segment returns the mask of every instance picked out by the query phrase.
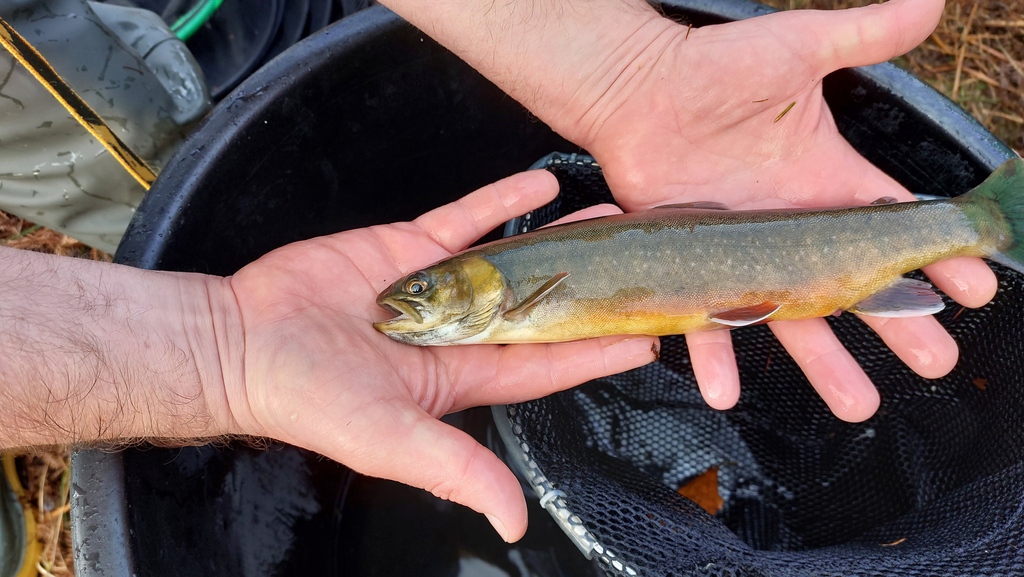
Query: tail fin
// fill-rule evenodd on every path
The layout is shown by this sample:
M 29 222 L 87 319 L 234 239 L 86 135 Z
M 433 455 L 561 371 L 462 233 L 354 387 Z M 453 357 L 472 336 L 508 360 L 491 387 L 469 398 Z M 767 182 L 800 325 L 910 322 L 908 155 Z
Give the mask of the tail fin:
M 1016 158 L 1005 162 L 984 181 L 968 193 L 965 200 L 983 199 L 992 202 L 998 206 L 998 216 L 1008 225 L 1012 240 L 999 252 L 988 257 L 992 260 L 1024 274 L 1024 159 Z

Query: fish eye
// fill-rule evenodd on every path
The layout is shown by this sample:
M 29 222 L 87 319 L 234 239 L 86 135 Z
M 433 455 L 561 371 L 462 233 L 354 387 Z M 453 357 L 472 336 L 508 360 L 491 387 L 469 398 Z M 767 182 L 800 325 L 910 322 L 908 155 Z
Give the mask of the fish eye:
M 427 290 L 428 286 L 427 282 L 418 278 L 408 280 L 404 288 L 405 292 L 412 295 L 417 295 L 421 294 Z

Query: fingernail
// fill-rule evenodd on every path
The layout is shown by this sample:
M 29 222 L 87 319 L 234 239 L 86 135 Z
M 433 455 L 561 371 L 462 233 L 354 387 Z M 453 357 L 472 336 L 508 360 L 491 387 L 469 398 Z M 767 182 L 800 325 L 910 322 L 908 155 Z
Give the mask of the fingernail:
M 713 407 L 717 408 L 725 395 L 725 384 L 716 376 L 715 378 L 707 379 L 706 382 L 699 383 L 701 384 L 706 402 Z
M 492 526 L 496 531 L 502 539 L 503 541 L 508 542 L 508 532 L 505 526 L 498 518 L 493 516 L 490 514 L 485 514 L 485 516 Z

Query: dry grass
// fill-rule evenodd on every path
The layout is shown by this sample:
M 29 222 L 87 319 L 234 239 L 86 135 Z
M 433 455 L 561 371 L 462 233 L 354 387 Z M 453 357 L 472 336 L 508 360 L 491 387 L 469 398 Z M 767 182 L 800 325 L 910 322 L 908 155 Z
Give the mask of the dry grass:
M 38 575 L 48 577 L 62 577 L 74 575 L 71 547 L 70 521 L 69 517 L 70 507 L 69 501 L 70 479 L 69 456 L 67 452 L 42 451 L 23 456 L 17 461 L 27 490 L 32 497 L 32 511 L 35 516 L 37 539 L 43 547 L 37 567 Z
M 924 43 L 907 54 L 894 60 L 896 64 L 915 74 L 968 111 L 994 134 L 1018 152 L 1024 151 L 1024 0 L 947 0 L 943 17 L 933 34 Z M 864 0 L 761 0 L 767 4 L 783 9 L 831 9 L 859 6 L 876 3 Z
M 28 221 L 6 213 L 0 212 L 0 245 L 15 248 L 66 256 L 85 258 L 96 260 L 111 261 L 111 256 L 104 252 L 91 248 L 68 236 L 34 224 Z
M 1024 0 L 948 0 L 944 16 L 934 34 L 923 45 L 895 61 L 961 105 L 998 137 L 1018 151 L 1024 151 Z M 68 492 L 68 454 L 59 452 L 42 452 L 20 458 L 20 472 L 31 495 L 35 495 L 34 504 L 39 530 L 38 538 L 45 548 L 39 575 L 73 575 L 67 512 Z M 38 227 L 26 221 L 0 213 L 0 244 L 18 248 L 109 261 L 111 256 L 90 248 L 64 235 Z M 832 9 L 870 4 L 863 0 L 765 0 L 768 4 L 785 9 L 813 8 Z
M 1019 0 L 1004 1 L 988 0 L 973 2 L 955 0 L 948 3 L 943 19 L 929 40 L 907 56 L 901 64 L 962 106 L 997 136 L 1017 151 L 1024 151 L 1024 9 L 1024 3 Z

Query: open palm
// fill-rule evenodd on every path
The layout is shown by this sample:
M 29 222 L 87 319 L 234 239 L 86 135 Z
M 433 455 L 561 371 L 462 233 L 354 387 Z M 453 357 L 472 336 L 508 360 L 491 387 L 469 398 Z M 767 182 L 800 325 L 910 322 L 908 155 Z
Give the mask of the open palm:
M 375 304 L 376 294 L 397 278 L 457 252 L 501 223 L 551 200 L 558 188 L 555 179 L 544 171 L 513 176 L 425 215 L 414 221 L 355 230 L 286 246 L 254 262 L 229 279 L 243 319 L 245 382 L 228 385 L 228 406 L 240 433 L 271 437 L 314 450 L 366 474 L 404 482 L 485 513 L 505 539 L 518 539 L 526 529 L 526 507 L 519 483 L 500 460 L 466 434 L 437 420 L 444 414 L 473 406 L 517 402 L 543 396 L 604 375 L 620 372 L 653 361 L 655 339 L 645 337 L 600 339 L 553 345 L 446 347 L 413 347 L 395 342 L 375 330 L 371 324 L 390 315 Z
M 822 94 L 821 79 L 835 69 L 881 62 L 902 54 L 926 38 L 941 15 L 943 0 L 894 0 L 886 4 L 833 12 L 805 11 L 784 12 L 733 23 L 690 30 L 675 24 L 628 65 L 619 79 L 569 132 L 597 157 L 619 202 L 629 211 L 674 202 L 717 201 L 736 209 L 796 206 L 846 206 L 866 204 L 886 196 L 912 201 L 911 194 L 860 156 L 839 134 Z M 842 418 L 855 421 L 871 416 L 880 402 L 875 388 L 821 319 L 780 323 L 770 325 L 832 410 Z M 939 377 L 951 370 L 957 359 L 957 345 L 932 317 L 898 319 L 864 319 L 911 369 L 926 377 Z M 728 332 L 689 335 L 688 342 L 697 379 L 708 403 L 720 408 L 732 407 L 739 394 L 738 375 Z M 965 306 L 982 306 L 995 295 L 995 276 L 979 259 L 952 259 L 925 269 L 937 286 Z

